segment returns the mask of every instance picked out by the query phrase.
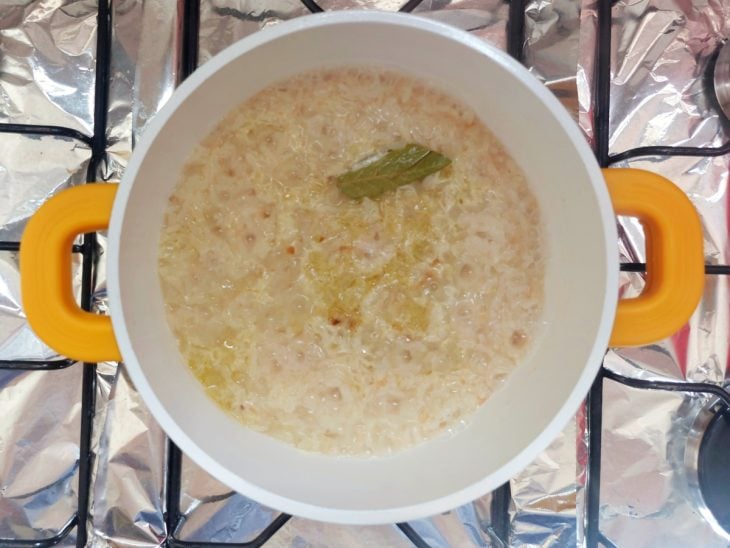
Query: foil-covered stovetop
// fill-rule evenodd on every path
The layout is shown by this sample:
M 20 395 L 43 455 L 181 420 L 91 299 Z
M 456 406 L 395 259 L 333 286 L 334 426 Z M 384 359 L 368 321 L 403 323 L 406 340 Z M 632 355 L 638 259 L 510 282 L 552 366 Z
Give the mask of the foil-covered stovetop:
M 504 488 L 451 512 L 399 526 L 347 527 L 285 517 L 227 489 L 170 446 L 129 381 L 123 365 L 67 363 L 38 341 L 25 323 L 19 292 L 17 245 L 28 217 L 49 195 L 87 180 L 114 181 L 121 176 L 138 136 L 195 62 L 201 64 L 231 43 L 262 28 L 321 9 L 413 9 L 415 14 L 448 22 L 513 53 L 558 96 L 595 146 L 599 143 L 596 115 L 596 56 L 608 12 L 609 49 L 603 60 L 610 82 L 607 161 L 613 165 L 649 168 L 674 180 L 690 197 L 703 218 L 706 260 L 719 273 L 728 262 L 728 154 L 671 155 L 626 153 L 638 147 L 721 147 L 730 139 L 729 127 L 714 98 L 711 74 L 720 43 L 730 35 L 730 3 L 712 1 L 648 0 L 605 5 L 603 1 L 551 0 L 424 0 L 420 2 L 392 0 L 205 0 L 186 2 L 15 0 L 0 5 L 0 418 L 0 540 L 56 539 L 60 545 L 139 547 L 194 540 L 210 547 L 222 542 L 249 542 L 265 534 L 268 546 L 537 546 L 603 545 L 608 546 L 727 546 L 730 539 L 709 509 L 722 503 L 703 493 L 700 484 L 712 484 L 717 472 L 698 473 L 697 462 L 710 462 L 716 453 L 703 434 L 711 426 L 720 449 L 725 438 L 717 396 L 655 388 L 663 383 L 705 382 L 716 388 L 724 385 L 728 360 L 728 276 L 709 274 L 702 304 L 688 325 L 677 335 L 655 346 L 607 352 L 604 374 L 587 404 L 548 450 Z M 106 312 L 104 234 L 99 234 L 92 267 L 84 276 L 81 253 L 74 254 L 74 288 L 81 297 L 85 283 L 94 310 Z M 622 275 L 622 292 L 631 296 L 642 288 L 643 234 L 635 220 L 620 219 L 622 260 L 635 266 Z M 52 370 L 29 371 L 48 360 Z M 28 133 L 28 125 L 50 126 Z M 109 84 L 100 94 L 98 79 Z

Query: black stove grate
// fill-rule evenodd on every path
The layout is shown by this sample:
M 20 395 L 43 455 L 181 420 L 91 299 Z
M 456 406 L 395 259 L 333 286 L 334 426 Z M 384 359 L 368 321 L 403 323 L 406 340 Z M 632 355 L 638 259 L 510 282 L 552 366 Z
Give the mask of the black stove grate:
M 585 538 L 588 546 L 615 546 L 599 530 L 602 396 L 604 378 L 638 388 L 703 393 L 718 396 L 726 407 L 730 409 L 730 395 L 720 387 L 711 384 L 650 381 L 627 378 L 602 368 L 588 396 L 587 414 L 589 435 L 589 458 L 586 498 Z M 730 152 L 730 142 L 716 148 L 674 147 L 641 147 L 609 155 L 610 61 L 612 0 L 598 0 L 598 40 L 595 54 L 594 103 L 595 152 L 600 165 L 605 167 L 637 156 L 718 156 Z M 81 142 L 92 149 L 86 178 L 87 182 L 94 182 L 107 146 L 106 132 L 111 44 L 111 0 L 101 0 L 98 5 L 97 49 L 93 135 L 87 135 L 67 127 L 0 123 L 0 133 L 9 133 L 61 137 Z M 87 545 L 92 455 L 91 447 L 92 421 L 95 413 L 96 363 L 83 363 L 82 385 L 78 501 L 77 511 L 55 535 L 42 539 L 0 539 L 0 547 L 49 547 L 63 542 L 75 528 L 78 547 Z M 167 456 L 167 475 L 165 480 L 167 537 L 165 546 L 185 548 L 222 546 L 246 548 L 262 546 L 291 518 L 287 514 L 278 515 L 255 539 L 242 543 L 220 543 L 184 541 L 175 537 L 184 519 L 180 509 L 182 466 L 182 452 L 170 441 Z M 197 68 L 200 0 L 186 0 L 183 4 L 183 26 L 180 47 L 180 70 L 183 79 Z M 82 255 L 81 307 L 90 311 L 97 251 L 95 234 L 85 234 L 81 244 L 74 245 L 73 252 Z M 507 51 L 521 62 L 524 57 L 525 0 L 508 0 L 510 5 L 507 32 Z M 508 545 L 510 534 L 510 487 L 507 483 L 493 493 L 491 511 L 493 532 Z M 0 369 L 54 371 L 74 365 L 74 360 L 59 358 L 51 360 L 0 360 Z M 428 548 L 428 544 L 408 523 L 399 523 L 398 528 L 417 548 Z M 730 275 L 730 265 L 706 265 L 707 275 Z M 0 252 L 18 253 L 20 246 L 18 241 L 0 241 Z M 644 263 L 622 263 L 622 271 L 645 272 Z M 423 0 L 409 0 L 401 6 L 401 11 L 412 12 Z M 300 0 L 312 12 L 325 11 L 315 0 Z
M 602 367 L 587 397 L 587 424 L 589 436 L 588 459 L 588 472 L 586 484 L 586 502 L 585 535 L 586 545 L 590 547 L 604 546 L 610 548 L 616 546 L 601 533 L 599 520 L 601 457 L 602 411 L 603 382 L 607 379 L 635 388 L 653 390 L 662 390 L 711 395 L 717 396 L 725 407 L 730 410 L 730 394 L 719 386 L 707 383 L 670 382 L 628 378 Z M 597 41 L 595 57 L 593 100 L 593 125 L 595 133 L 594 152 L 601 167 L 607 167 L 631 158 L 657 156 L 719 156 L 730 152 L 730 141 L 718 147 L 655 146 L 633 148 L 613 155 L 609 154 L 609 113 L 610 109 L 612 10 L 615 0 L 599 0 L 597 4 Z M 707 275 L 730 275 L 730 265 L 708 265 L 704 267 Z M 645 263 L 623 263 L 620 270 L 627 272 L 645 272 Z

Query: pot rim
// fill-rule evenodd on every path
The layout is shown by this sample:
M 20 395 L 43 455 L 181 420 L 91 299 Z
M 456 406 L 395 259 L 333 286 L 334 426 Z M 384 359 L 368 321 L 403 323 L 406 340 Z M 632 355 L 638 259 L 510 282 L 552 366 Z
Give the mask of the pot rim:
M 109 228 L 109 256 L 108 289 L 112 322 L 117 341 L 132 381 L 152 414 L 170 438 L 195 462 L 225 484 L 266 506 L 309 519 L 346 524 L 379 524 L 408 521 L 450 510 L 471 501 L 500 486 L 522 470 L 542 452 L 564 428 L 575 414 L 586 395 L 602 362 L 609 340 L 618 299 L 618 258 L 616 220 L 600 169 L 584 136 L 572 118 L 551 92 L 519 63 L 506 53 L 455 27 L 425 18 L 408 14 L 354 10 L 322 13 L 295 19 L 259 31 L 230 46 L 200 67 L 177 88 L 168 101 L 147 126 L 131 158 L 123 177 L 115 200 Z M 184 101 L 219 69 L 250 50 L 289 34 L 324 26 L 371 23 L 413 27 L 462 44 L 484 55 L 507 70 L 538 99 L 557 121 L 570 140 L 590 177 L 590 184 L 599 202 L 608 271 L 600 325 L 586 365 L 566 401 L 544 430 L 511 461 L 479 481 L 443 497 L 405 507 L 374 510 L 344 510 L 312 505 L 278 495 L 255 485 L 227 469 L 193 441 L 178 425 L 159 400 L 149 383 L 132 345 L 122 304 L 119 271 L 119 244 L 126 205 L 143 159 L 155 138 Z

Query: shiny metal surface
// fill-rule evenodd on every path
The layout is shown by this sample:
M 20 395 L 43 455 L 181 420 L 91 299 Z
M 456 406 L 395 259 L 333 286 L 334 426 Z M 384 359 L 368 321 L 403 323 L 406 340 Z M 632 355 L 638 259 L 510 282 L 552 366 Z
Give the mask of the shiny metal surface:
M 671 392 L 630 388 L 611 380 L 604 383 L 604 404 L 602 439 L 601 495 L 599 511 L 599 529 L 606 538 L 616 546 L 664 546 L 668 548 L 691 546 L 718 548 L 727 546 L 727 541 L 700 515 L 695 496 L 696 492 L 690 487 L 684 462 L 684 451 L 688 442 L 688 432 L 706 399 Z
M 718 103 L 726 118 L 730 119 L 730 42 L 726 42 L 721 48 L 715 61 L 713 79 L 715 93 Z
M 721 44 L 730 34 L 730 8 L 726 2 L 659 0 L 636 2 L 618 0 L 612 10 L 609 154 L 616 154 L 642 146 L 669 146 L 716 147 L 728 141 L 727 124 L 713 97 L 711 62 Z M 651 389 L 633 389 L 607 380 L 603 392 L 603 419 L 599 511 L 599 530 L 607 540 L 617 546 L 728 546 L 726 536 L 708 521 L 696 480 L 691 480 L 692 452 L 698 442 L 691 432 L 701 432 L 702 424 L 693 425 L 706 401 L 698 397 Z M 725 382 L 729 357 L 730 313 L 727 276 L 707 276 L 703 301 L 687 325 L 674 336 L 651 346 L 609 350 L 604 366 L 629 378 L 645 381 L 708 382 L 719 385 Z M 611 163 L 616 167 L 633 167 L 651 170 L 666 176 L 686 192 L 702 217 L 707 264 L 728 264 L 728 239 L 730 159 L 726 156 L 709 157 L 670 156 L 660 155 Z M 579 124 L 591 142 L 595 141 L 594 110 L 595 45 L 597 38 L 597 2 L 585 1 L 582 8 L 578 70 Z M 619 226 L 621 262 L 640 262 L 645 259 L 644 231 L 635 219 L 621 218 Z M 636 295 L 643 289 L 645 274 L 621 273 L 621 289 L 625 297 Z
M 0 436 L 0 509 L 0 537 L 38 538 L 58 531 L 73 513 L 77 469 L 80 366 L 75 365 L 60 374 L 24 373 L 6 376 L 0 384 L 0 411 L 19 420 L 5 423 Z M 96 2 L 20 2 L 0 11 L 0 120 L 12 122 L 64 125 L 90 136 L 93 120 Z M 89 546 L 158 546 L 170 535 L 164 519 L 167 440 L 149 415 L 121 366 L 107 362 L 96 369 L 96 399 L 92 445 L 93 461 Z M 179 82 L 182 2 L 144 2 L 140 0 L 121 0 L 111 3 L 112 38 L 106 156 L 95 177 L 113 181 L 121 176 L 137 139 Z M 91 151 L 81 142 L 0 134 L 0 191 L 10 199 L 0 202 L 0 239 L 19 239 L 25 220 L 50 195 L 67 186 L 83 182 Z M 579 518 L 562 500 L 565 491 L 576 492 L 573 424 L 548 452 L 514 483 L 513 542 L 574 538 Z M 183 519 L 175 537 L 207 543 L 251 540 L 278 515 L 221 485 L 183 457 L 180 507 Z M 532 70 L 550 86 L 571 80 L 575 72 L 578 1 L 528 2 L 529 17 L 526 23 L 526 51 Z M 263 27 L 310 13 L 299 0 L 202 0 L 198 51 L 200 64 L 234 41 Z M 443 515 L 410 524 L 415 531 L 434 546 L 502 546 L 492 524 L 490 495 Z M 0 269 L 0 359 L 52 357 L 27 328 L 19 301 L 17 264 L 13 254 L 1 254 Z M 415 12 L 461 28 L 504 48 L 509 5 L 501 0 L 423 0 Z M 412 545 L 396 526 L 346 528 L 293 519 L 268 542 L 273 546 Z M 106 312 L 106 239 L 102 233 L 92 301 L 97 312 Z M 321 2 L 324 9 L 398 9 L 392 1 Z M 50 476 L 35 473 L 36 468 L 63 454 L 55 463 L 69 463 Z M 576 95 L 569 88 L 560 92 L 569 110 Z M 16 451 L 19 446 L 39 457 L 23 460 Z M 30 499 L 21 493 L 33 493 L 33 512 L 25 508 Z M 73 533 L 63 544 L 74 542 Z
M 74 516 L 77 495 L 76 482 L 78 471 L 78 436 L 80 416 L 80 401 L 81 368 L 70 367 L 51 377 L 42 372 L 26 372 L 0 371 L 0 409 L 3 419 L 0 423 L 0 537 L 36 539 L 41 538 L 59 529 Z M 65 387 L 58 391 L 59 382 Z
M 0 61 L 2 65 L 0 76 L 0 122 L 29 123 L 65 126 L 87 134 L 92 131 L 94 70 L 97 8 L 94 0 L 82 0 L 68 5 L 60 0 L 39 3 L 26 1 L 4 2 L 0 11 Z
M 703 439 L 712 420 L 722 408 L 717 399 L 699 398 L 690 398 L 685 403 L 685 408 L 679 412 L 690 420 L 694 415 L 694 421 L 686 420 L 689 426 L 686 430 L 681 426 L 677 428 L 677 449 L 683 453 L 683 459 L 684 468 L 678 467 L 684 473 L 687 495 L 703 518 L 718 535 L 730 541 L 730 533 L 719 524 L 714 515 L 707 505 L 700 487 L 698 464 L 699 464 L 700 448 Z
M 510 482 L 511 490 L 510 519 L 511 527 L 510 546 L 538 545 L 543 546 L 581 546 L 584 542 L 583 519 L 582 513 L 585 506 L 585 486 L 587 459 L 587 441 L 585 417 L 585 409 L 583 405 L 575 418 L 546 451 Z
M 705 76 L 712 58 L 728 32 L 728 8 L 724 3 L 704 0 L 695 2 L 651 0 L 639 3 L 621 0 L 614 4 L 614 28 L 616 33 L 613 42 L 614 63 L 611 90 L 612 95 L 610 149 L 613 154 L 631 147 L 656 144 L 694 146 L 719 145 L 727 140 L 723 117 L 711 102 L 712 94 Z
M 616 153 L 642 146 L 717 146 L 728 140 L 724 117 L 711 100 L 711 81 L 706 78 L 710 62 L 730 30 L 727 6 L 721 3 L 649 0 L 643 3 L 617 1 L 613 10 L 612 40 L 613 78 L 611 86 L 609 152 Z M 725 379 L 730 350 L 727 341 L 730 331 L 727 282 L 724 278 L 708 277 L 704 298 L 698 310 L 685 328 L 673 337 L 649 347 L 610 351 L 606 365 L 626 375 L 643 378 L 660 377 L 682 380 L 721 382 Z M 713 264 L 730 264 L 730 242 L 727 224 L 730 213 L 727 184 L 730 179 L 730 160 L 726 155 L 717 157 L 661 156 L 639 157 L 612 165 L 616 167 L 633 167 L 658 172 L 671 180 L 687 193 L 702 218 L 706 263 Z M 579 122 L 589 139 L 593 139 L 592 106 L 594 63 L 592 53 L 597 36 L 595 3 L 586 3 L 582 12 L 578 82 L 580 111 Z M 619 218 L 621 261 L 640 262 L 644 260 L 644 233 L 636 219 Z M 622 274 L 622 287 L 627 296 L 636 295 L 643 286 L 643 274 Z
M 730 35 L 730 9 L 724 2 L 618 1 L 614 9 L 613 72 L 610 145 L 612 154 L 643 145 L 718 146 L 728 138 L 724 118 L 709 97 L 705 70 L 722 41 Z M 705 519 L 696 486 L 686 478 L 697 414 L 706 402 L 664 392 L 634 390 L 608 381 L 604 393 L 604 445 L 600 509 L 600 530 L 617 546 L 727 546 L 727 538 Z M 36 538 L 59 530 L 74 511 L 77 472 L 80 368 L 74 366 L 61 373 L 3 373 L 0 377 L 0 413 L 9 418 L 0 427 L 0 537 Z M 96 2 L 17 2 L 0 10 L 0 121 L 65 125 L 88 135 L 92 126 Z M 165 522 L 166 441 L 125 374 L 116 364 L 100 364 L 97 370 L 93 449 L 95 456 L 89 546 L 160 546 L 170 535 Z M 432 546 L 583 545 L 587 451 L 585 416 L 583 410 L 551 447 L 511 483 L 510 539 L 499 539 L 494 530 L 491 495 L 448 513 L 410 524 Z M 113 36 L 107 155 L 97 176 L 111 181 L 121 176 L 138 137 L 178 84 L 182 2 L 113 1 Z M 527 65 L 577 116 L 589 140 L 593 138 L 591 95 L 595 46 L 595 1 L 531 0 L 526 3 L 525 54 Z M 608 352 L 606 366 L 634 378 L 723 383 L 730 354 L 730 313 L 727 278 L 709 277 L 702 305 L 683 332 L 654 346 Z M 81 142 L 0 135 L 0 239 L 18 238 L 27 218 L 43 200 L 63 187 L 83 182 L 90 151 Z M 175 536 L 204 543 L 251 540 L 277 515 L 219 484 L 187 459 L 183 459 L 181 510 L 184 519 Z M 708 263 L 729 263 L 727 182 L 730 178 L 728 158 L 639 158 L 622 164 L 652 169 L 672 178 L 688 193 L 702 215 Z M 299 0 L 201 0 L 199 58 L 201 64 L 230 43 L 266 26 L 309 13 Z M 410 546 L 397 527 L 347 528 L 292 518 L 269 542 L 270 546 Z M 26 328 L 19 300 L 17 264 L 12 252 L 0 254 L 0 358 L 39 358 L 53 355 Z M 499 0 L 423 0 L 415 13 L 444 21 L 505 48 L 508 4 Z M 621 219 L 621 259 L 639 262 L 644 256 L 643 233 L 635 220 Z M 398 9 L 390 0 L 320 1 L 325 9 L 371 8 Z M 94 307 L 106 311 L 104 238 L 95 282 Z M 642 274 L 622 274 L 622 291 L 636 295 L 644 284 Z
M 85 172 L 90 156 L 89 147 L 66 139 L 47 137 L 33 137 L 9 134 L 0 134 L 0 240 L 18 240 L 29 217 L 46 197 L 85 180 Z M 16 254 L 2 253 L 0 257 L 0 359 L 41 359 L 54 357 L 56 353 L 36 338 L 27 326 L 21 304 L 20 293 L 20 279 Z M 79 294 L 80 280 L 79 257 L 74 257 L 74 275 L 75 295 Z
M 555 0 L 553 1 L 532 1 L 526 3 L 525 48 L 525 63 L 532 73 L 542 81 L 561 101 L 572 116 L 577 119 L 578 115 L 577 72 L 579 46 L 581 2 L 576 0 Z

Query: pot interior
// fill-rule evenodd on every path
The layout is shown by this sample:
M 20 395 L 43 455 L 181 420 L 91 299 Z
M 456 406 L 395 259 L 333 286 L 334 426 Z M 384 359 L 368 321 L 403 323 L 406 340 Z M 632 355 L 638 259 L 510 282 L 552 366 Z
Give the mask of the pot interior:
M 157 420 L 185 452 L 229 486 L 269 506 L 311 518 L 331 521 L 370 523 L 398 521 L 433 514 L 459 505 L 501 485 L 545 448 L 575 412 L 591 383 L 606 347 L 614 315 L 618 281 L 615 221 L 599 171 L 581 134 L 562 107 L 544 87 L 506 55 L 459 31 L 412 16 L 351 12 L 303 18 L 257 34 L 231 47 L 191 75 L 147 128 L 122 182 L 112 220 L 110 290 L 115 331 L 132 378 Z M 441 437 L 388 458 L 339 458 L 308 454 L 241 426 L 216 406 L 183 363 L 166 321 L 156 267 L 158 239 L 167 201 L 191 150 L 230 109 L 266 86 L 304 70 L 340 65 L 383 66 L 426 79 L 471 106 L 505 145 L 526 174 L 541 207 L 547 246 L 545 328 L 531 355 L 521 363 L 505 384 L 477 413 L 467 428 L 455 435 Z

